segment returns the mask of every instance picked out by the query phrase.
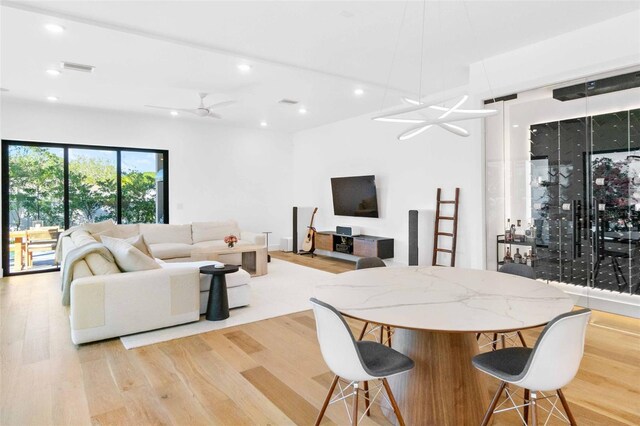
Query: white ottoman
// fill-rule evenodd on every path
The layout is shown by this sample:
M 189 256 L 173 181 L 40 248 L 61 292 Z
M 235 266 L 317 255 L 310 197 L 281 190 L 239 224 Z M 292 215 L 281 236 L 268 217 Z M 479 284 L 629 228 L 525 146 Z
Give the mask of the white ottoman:
M 249 283 L 251 277 L 249 273 L 240 268 L 237 272 L 225 275 L 227 288 L 229 309 L 245 306 L 250 304 L 251 289 Z M 207 308 L 210 285 L 212 276 L 208 274 L 200 274 L 200 314 L 204 314 Z M 213 265 L 221 262 L 215 261 L 201 261 L 191 262 L 169 263 L 160 260 L 161 267 L 166 268 L 171 268 L 182 267 L 186 265 L 193 266 L 199 268 L 203 266 Z
M 249 305 L 251 292 L 249 284 L 250 274 L 241 268 L 237 272 L 226 274 L 225 277 L 227 289 L 229 310 L 230 309 Z M 200 274 L 200 314 L 205 314 L 207 308 L 209 293 L 211 282 L 211 275 L 207 274 Z

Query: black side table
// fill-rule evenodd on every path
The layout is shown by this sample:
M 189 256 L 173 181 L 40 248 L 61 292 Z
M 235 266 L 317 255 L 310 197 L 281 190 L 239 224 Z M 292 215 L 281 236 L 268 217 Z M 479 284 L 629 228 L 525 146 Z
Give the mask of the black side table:
M 200 273 L 212 275 L 206 314 L 206 319 L 210 321 L 215 321 L 227 319 L 229 316 L 228 297 L 227 292 L 225 274 L 239 271 L 239 266 L 233 265 L 227 265 L 223 268 L 216 268 L 212 265 L 200 267 Z

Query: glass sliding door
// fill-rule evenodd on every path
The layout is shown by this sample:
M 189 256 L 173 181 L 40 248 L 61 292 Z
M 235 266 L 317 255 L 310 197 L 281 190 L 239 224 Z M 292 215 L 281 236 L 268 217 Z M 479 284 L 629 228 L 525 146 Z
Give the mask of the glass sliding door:
M 59 235 L 64 229 L 82 224 L 110 220 L 120 223 L 168 223 L 168 151 L 111 147 L 96 147 L 81 145 L 55 144 L 2 140 L 2 257 L 3 273 L 7 275 L 56 269 L 54 257 Z
M 5 235 L 5 250 L 8 255 L 8 266 L 11 273 L 34 270 L 43 270 L 55 268 L 54 261 L 54 253 L 59 232 L 64 228 L 64 151 L 59 148 L 48 148 L 25 145 L 9 146 L 5 153 L 8 166 L 8 175 L 5 183 L 8 202 L 5 208 L 8 221 L 8 235 Z
M 87 149 L 81 149 L 71 148 L 69 152 L 69 198 L 70 222 L 71 226 L 102 221 L 110 219 L 117 220 L 117 153 L 111 150 Z
M 163 176 L 164 164 L 163 154 L 137 151 L 122 151 L 121 169 L 122 213 L 122 223 L 164 223 L 164 180 Z

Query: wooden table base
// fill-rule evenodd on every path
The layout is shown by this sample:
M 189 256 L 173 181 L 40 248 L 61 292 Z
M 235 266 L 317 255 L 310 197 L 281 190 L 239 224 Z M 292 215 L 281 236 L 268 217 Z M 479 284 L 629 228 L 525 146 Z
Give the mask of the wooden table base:
M 435 425 L 440 426 L 479 425 L 490 402 L 487 387 L 486 378 L 472 366 L 471 360 L 479 351 L 474 333 L 453 333 L 418 331 L 402 329 L 396 329 L 393 338 L 393 348 L 412 358 L 416 364 L 413 370 L 396 376 L 389 377 L 388 381 L 399 405 L 402 414 L 407 425 Z M 385 415 L 396 425 L 396 419 L 390 406 L 384 407 L 386 400 L 383 404 Z

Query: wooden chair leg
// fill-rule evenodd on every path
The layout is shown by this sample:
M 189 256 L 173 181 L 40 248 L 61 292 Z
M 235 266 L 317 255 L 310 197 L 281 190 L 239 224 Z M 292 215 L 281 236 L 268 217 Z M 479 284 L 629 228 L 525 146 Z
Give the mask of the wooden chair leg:
M 481 336 L 481 333 L 476 333 L 476 339 L 478 342 Z
M 559 397 L 566 414 L 569 421 L 572 426 L 575 426 L 577 423 L 570 409 L 567 401 L 561 389 L 557 390 L 558 397 Z
M 501 333 L 501 342 L 503 350 L 505 347 L 506 349 L 506 337 L 505 333 Z
M 493 333 L 492 344 L 492 349 L 495 351 L 497 348 L 497 337 L 498 339 L 497 333 Z
M 505 388 L 507 384 L 506 382 L 502 381 L 497 391 L 494 396 L 488 409 L 482 421 L 481 425 L 484 426 L 488 425 L 490 419 L 498 403 L 499 399 Z
M 388 347 L 390 347 L 392 346 L 391 339 L 391 335 L 392 335 L 391 331 L 391 327 L 389 326 L 386 327 L 387 331 L 387 343 Z
M 357 426 L 358 422 L 358 408 L 359 390 L 358 383 L 354 383 L 353 407 L 352 420 L 352 424 L 353 426 Z
M 331 385 L 326 398 L 316 420 L 315 425 L 315 426 L 319 426 L 327 408 L 331 399 L 334 390 L 336 386 L 339 379 L 339 376 L 336 375 Z
M 364 381 L 364 391 L 365 403 L 365 407 L 366 415 L 369 416 L 370 416 L 370 412 L 369 407 L 370 403 L 369 398 L 369 394 L 368 381 Z
M 522 331 L 517 331 L 517 334 L 523 347 L 527 348 L 528 347 L 524 338 L 521 332 Z
M 525 420 L 525 423 L 528 424 L 529 422 L 529 389 L 524 389 L 524 404 L 525 404 L 523 408 L 524 410 L 523 416 Z
M 384 344 L 384 336 L 385 326 L 381 325 L 380 326 L 380 343 L 383 344 Z
M 531 399 L 530 397 L 531 405 L 531 425 L 536 426 L 537 426 L 537 394 L 536 392 L 532 392 L 530 393 Z
M 405 423 L 393 394 L 386 378 L 383 378 L 382 381 L 384 387 L 397 419 L 400 426 L 405 426 Z
M 365 323 L 359 336 L 357 340 L 359 341 L 362 340 L 362 339 L 366 333 L 367 328 L 369 324 L 369 322 L 365 322 Z

